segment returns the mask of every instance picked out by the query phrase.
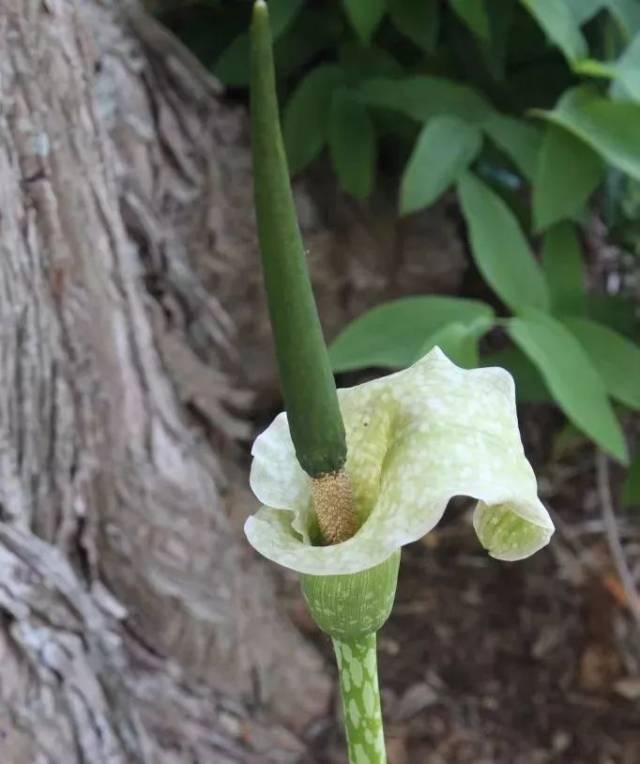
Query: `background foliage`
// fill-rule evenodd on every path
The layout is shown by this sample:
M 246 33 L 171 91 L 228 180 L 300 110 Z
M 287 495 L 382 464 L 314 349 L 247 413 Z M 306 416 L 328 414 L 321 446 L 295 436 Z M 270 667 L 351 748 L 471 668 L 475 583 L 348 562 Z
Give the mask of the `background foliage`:
M 437 296 L 413 296 L 379 306 L 354 321 L 334 342 L 331 351 L 335 371 L 372 367 L 402 368 L 437 343 L 462 366 L 500 364 L 515 374 L 520 400 L 555 401 L 572 426 L 625 465 L 630 461 L 628 445 L 620 421 L 627 411 L 640 409 L 640 352 L 633 298 L 622 289 L 611 295 L 587 286 L 588 272 L 583 243 L 589 222 L 596 216 L 606 224 L 610 241 L 627 252 L 637 286 L 640 243 L 640 2 L 629 0 L 355 0 L 334 1 L 270 0 L 286 145 L 292 174 L 300 173 L 327 151 L 341 187 L 359 200 L 370 196 L 380 178 L 397 185 L 398 215 L 419 212 L 453 189 L 466 226 L 470 253 L 487 287 L 487 301 Z M 248 81 L 248 2 L 205 0 L 187 5 L 161 6 L 157 10 L 220 79 L 242 97 Z M 625 494 L 628 503 L 640 503 L 640 458 L 632 462 Z

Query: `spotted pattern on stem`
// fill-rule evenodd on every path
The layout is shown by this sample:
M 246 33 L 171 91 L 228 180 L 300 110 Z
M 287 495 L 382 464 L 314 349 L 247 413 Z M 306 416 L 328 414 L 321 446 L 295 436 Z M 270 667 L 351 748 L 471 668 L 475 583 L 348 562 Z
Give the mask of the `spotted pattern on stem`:
M 337 640 L 333 641 L 340 678 L 340 685 L 350 764 L 387 764 L 377 673 L 376 642 L 375 634 L 356 639 L 343 641 Z

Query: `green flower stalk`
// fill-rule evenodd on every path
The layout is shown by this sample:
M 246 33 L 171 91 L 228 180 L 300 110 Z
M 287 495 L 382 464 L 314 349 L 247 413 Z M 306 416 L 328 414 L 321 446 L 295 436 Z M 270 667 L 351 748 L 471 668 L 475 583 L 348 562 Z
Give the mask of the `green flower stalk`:
M 250 543 L 264 556 L 299 573 L 304 597 L 318 626 L 332 638 L 338 666 L 350 763 L 383 764 L 386 760 L 376 663 L 376 635 L 392 610 L 402 546 L 421 538 L 436 525 L 453 495 L 475 497 L 474 527 L 481 543 L 495 559 L 518 560 L 533 553 L 549 542 L 554 526 L 538 498 L 535 476 L 523 452 L 517 421 L 513 380 L 504 369 L 461 370 L 436 347 L 410 369 L 348 389 L 336 391 L 314 301 L 292 197 L 279 122 L 267 9 L 263 0 L 256 0 L 252 23 L 251 114 L 256 212 L 265 283 L 286 408 L 256 440 L 252 449 L 251 488 L 263 506 L 245 522 L 245 533 Z

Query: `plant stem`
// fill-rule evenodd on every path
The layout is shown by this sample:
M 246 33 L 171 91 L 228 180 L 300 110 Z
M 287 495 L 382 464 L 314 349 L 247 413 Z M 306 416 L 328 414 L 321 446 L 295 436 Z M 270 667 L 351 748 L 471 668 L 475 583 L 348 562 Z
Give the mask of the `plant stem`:
M 386 764 L 385 744 L 377 672 L 376 633 L 348 640 L 333 640 L 334 648 L 339 671 L 340 685 L 350 764 Z
M 313 477 L 340 471 L 346 459 L 346 440 L 333 377 L 309 278 L 303 244 L 297 220 L 280 126 L 275 85 L 272 45 L 267 7 L 263 0 L 257 0 L 254 7 L 251 31 L 251 125 L 255 202 L 265 284 L 284 398 L 290 429 L 298 460 L 305 471 Z

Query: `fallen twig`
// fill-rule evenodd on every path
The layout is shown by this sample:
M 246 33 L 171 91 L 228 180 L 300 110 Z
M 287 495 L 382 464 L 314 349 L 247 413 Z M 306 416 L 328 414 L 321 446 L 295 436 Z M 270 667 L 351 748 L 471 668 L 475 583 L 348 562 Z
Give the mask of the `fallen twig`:
M 640 632 L 640 600 L 633 577 L 629 568 L 618 531 L 610 485 L 608 464 L 607 457 L 599 450 L 596 455 L 596 469 L 598 494 L 608 542 L 614 563 L 625 593 L 628 607 L 631 612 L 637 627 Z

